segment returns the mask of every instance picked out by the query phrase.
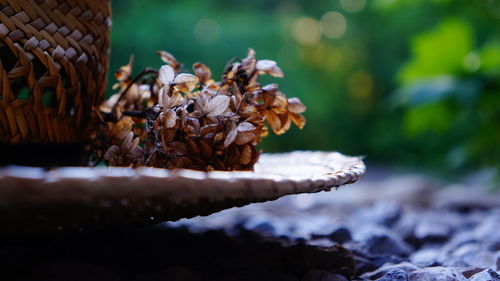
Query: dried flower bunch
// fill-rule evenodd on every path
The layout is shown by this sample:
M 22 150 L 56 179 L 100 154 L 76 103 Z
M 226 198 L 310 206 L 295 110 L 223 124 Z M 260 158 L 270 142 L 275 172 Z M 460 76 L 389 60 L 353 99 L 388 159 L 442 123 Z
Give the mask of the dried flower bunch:
M 94 112 L 96 130 L 90 133 L 93 140 L 91 149 L 96 152 L 96 156 L 110 165 L 140 166 L 142 165 L 167 168 L 185 168 L 208 171 L 213 170 L 251 170 L 260 155 L 256 147 L 268 132 L 265 122 L 278 135 L 285 133 L 294 122 L 301 129 L 306 122 L 302 114 L 306 108 L 298 98 L 287 98 L 279 89 L 277 84 L 273 84 L 262 86 L 257 82 L 259 75 L 266 74 L 276 77 L 283 77 L 283 73 L 275 61 L 267 60 L 256 60 L 254 51 L 250 49 L 245 59 L 234 59 L 227 64 L 219 83 L 212 80 L 211 70 L 203 63 L 194 63 L 193 68 L 195 75 L 181 72 L 182 65 L 170 53 L 162 51 L 157 53 L 166 64 L 158 70 L 146 69 L 136 77 L 132 79 L 132 70 L 133 58 L 114 75 L 119 82 L 114 85 L 113 89 L 119 89 L 119 93 L 113 95 Z

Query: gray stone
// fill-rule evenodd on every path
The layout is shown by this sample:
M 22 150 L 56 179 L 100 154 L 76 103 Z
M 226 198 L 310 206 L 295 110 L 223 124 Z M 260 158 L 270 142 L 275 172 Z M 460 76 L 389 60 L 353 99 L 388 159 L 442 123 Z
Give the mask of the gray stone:
M 491 269 L 486 269 L 482 271 L 472 276 L 473 277 L 468 280 L 472 281 L 500 281 L 500 276 L 498 273 Z
M 396 268 L 387 272 L 382 278 L 376 280 L 381 281 L 408 281 L 408 274 L 404 270 L 397 268 Z
M 369 254 L 376 255 L 386 254 L 400 256 L 408 256 L 412 251 L 411 247 L 405 242 L 404 242 L 400 236 L 388 229 L 382 227 L 372 226 L 368 226 L 361 229 L 354 237 L 356 240 L 361 242 Z
M 371 272 L 366 273 L 360 276 L 362 277 L 362 278 L 374 280 L 382 277 L 389 272 L 396 269 L 401 270 L 407 273 L 408 274 L 419 269 L 420 268 L 408 262 L 401 262 L 403 263 L 395 264 L 387 264 L 382 266 L 376 270 Z
M 422 219 L 416 226 L 414 235 L 416 239 L 420 240 L 422 243 L 431 242 L 443 242 L 447 240 L 452 232 L 452 228 L 447 224 L 441 221 L 434 219 Z
M 392 228 L 392 230 L 400 235 L 403 239 L 409 243 L 414 246 L 419 247 L 425 242 L 435 242 L 427 238 L 432 238 L 434 230 L 430 227 L 431 222 L 426 222 L 428 215 L 419 211 L 413 210 L 409 210 L 402 214 L 400 219 Z M 427 239 L 431 241 L 424 241 Z M 417 226 L 418 228 L 418 234 L 417 231 Z
M 468 279 L 474 275 L 484 270 L 485 270 L 485 268 L 481 268 L 474 267 L 470 268 L 462 269 L 462 272 L 461 272 L 464 277 Z
M 393 201 L 381 201 L 371 206 L 362 208 L 352 215 L 352 220 L 358 223 L 369 223 L 380 224 L 384 226 L 389 227 L 395 224 L 400 218 L 402 213 L 402 209 L 400 205 Z
M 500 243 L 500 214 L 493 213 L 484 219 L 475 229 L 473 234 L 476 239 L 480 241 L 484 241 L 490 248 L 495 247 L 496 244 Z
M 441 251 L 439 248 L 425 248 L 427 249 L 422 249 L 413 253 L 410 257 L 410 261 L 415 264 L 419 266 L 424 267 L 436 266 L 441 265 L 440 263 Z
M 335 229 L 327 236 L 331 239 L 331 240 L 340 243 L 344 243 L 351 240 L 352 239 L 350 230 L 348 228 L 344 227 L 339 227 Z
M 333 241 L 341 244 L 350 241 L 352 238 L 350 230 L 346 227 L 341 225 L 336 225 L 334 226 L 328 227 L 328 226 L 323 228 L 319 230 L 314 231 L 311 235 L 312 239 L 323 238 L 327 238 Z
M 483 249 L 482 245 L 478 243 L 469 243 L 461 246 L 454 251 L 450 252 L 447 259 L 443 259 L 443 265 L 455 267 L 475 267 L 490 268 L 494 268 L 496 264 L 496 260 L 495 253 Z
M 461 274 L 461 272 L 454 268 L 450 268 L 444 267 L 438 266 L 440 267 L 430 267 L 417 270 L 409 274 L 409 281 L 464 281 L 468 280 Z
M 326 271 L 323 270 L 313 269 L 305 273 L 302 279 L 304 281 L 347 281 L 347 280 L 344 276 Z

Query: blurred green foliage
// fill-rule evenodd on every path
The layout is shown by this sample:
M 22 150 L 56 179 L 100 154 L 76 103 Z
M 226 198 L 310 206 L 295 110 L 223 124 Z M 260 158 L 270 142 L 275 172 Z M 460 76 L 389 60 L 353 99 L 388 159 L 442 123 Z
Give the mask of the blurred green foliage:
M 261 147 L 266 151 L 283 151 L 295 149 L 337 150 L 347 154 L 368 156 L 366 160 L 424 167 L 438 171 L 459 173 L 463 170 L 500 166 L 500 1 L 494 0 L 457 1 L 447 0 L 333 0 L 304 1 L 264 0 L 242 1 L 210 0 L 206 1 L 116 0 L 113 4 L 113 21 L 111 71 L 126 63 L 130 54 L 135 54 L 134 72 L 138 73 L 145 67 L 158 67 L 162 64 L 154 52 L 162 49 L 171 52 L 190 70 L 194 62 L 201 61 L 210 66 L 217 78 L 228 59 L 245 56 L 248 47 L 255 48 L 258 57 L 276 60 L 285 73 L 285 78 L 280 80 L 263 77 L 263 83 L 277 82 L 288 96 L 298 96 L 308 107 L 306 114 L 308 123 L 302 132 L 295 129 L 283 136 L 269 136 Z M 110 82 L 115 81 L 110 73 Z

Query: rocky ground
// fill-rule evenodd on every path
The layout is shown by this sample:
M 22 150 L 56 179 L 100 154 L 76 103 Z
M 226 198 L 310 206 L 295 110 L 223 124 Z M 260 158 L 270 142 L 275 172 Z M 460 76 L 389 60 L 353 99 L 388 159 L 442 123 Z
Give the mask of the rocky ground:
M 488 192 L 485 188 L 484 175 L 478 175 L 464 179 L 462 184 L 447 185 L 420 175 L 398 173 L 384 169 L 371 168 L 364 179 L 356 184 L 325 193 L 290 196 L 271 202 L 230 209 L 210 216 L 172 222 L 142 229 L 101 232 L 60 233 L 47 236 L 5 237 L 0 241 L 0 274 L 3 280 L 337 280 L 487 280 L 500 281 L 500 194 Z

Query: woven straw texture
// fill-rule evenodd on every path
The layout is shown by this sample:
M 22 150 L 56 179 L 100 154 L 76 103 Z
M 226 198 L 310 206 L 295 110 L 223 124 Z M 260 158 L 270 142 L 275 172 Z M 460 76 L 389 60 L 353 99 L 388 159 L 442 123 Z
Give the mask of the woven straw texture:
M 85 141 L 85 132 L 92 106 L 98 105 L 103 98 L 108 63 L 110 20 L 110 2 L 106 0 L 0 0 L 0 138 L 0 142 L 12 144 L 23 143 L 73 143 Z
M 0 222 L 5 229 L 21 221 L 23 227 L 48 228 L 52 226 L 100 227 L 108 225 L 142 225 L 200 215 L 206 215 L 227 208 L 258 202 L 273 200 L 285 195 L 326 191 L 332 188 L 357 181 L 365 173 L 365 166 L 359 157 L 349 157 L 333 152 L 306 152 L 302 151 L 282 154 L 263 154 L 255 166 L 255 172 L 202 172 L 190 170 L 170 170 L 151 168 L 60 168 L 48 171 L 38 168 L 14 167 L 0 169 Z

